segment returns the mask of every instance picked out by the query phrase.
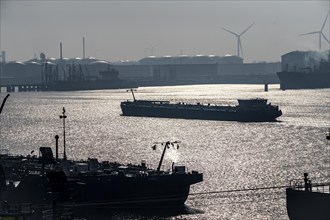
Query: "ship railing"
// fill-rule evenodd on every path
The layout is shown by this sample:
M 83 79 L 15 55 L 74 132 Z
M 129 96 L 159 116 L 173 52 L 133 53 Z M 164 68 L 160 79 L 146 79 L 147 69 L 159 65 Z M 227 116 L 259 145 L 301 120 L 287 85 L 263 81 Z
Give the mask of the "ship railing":
M 155 100 L 136 100 L 132 102 L 142 103 L 145 103 L 150 104 L 150 103 L 165 104 L 169 104 L 170 102 L 169 101 Z
M 323 184 L 312 184 L 312 191 L 314 192 L 329 193 L 330 193 L 330 183 L 325 183 Z
M 73 218 L 73 213 L 71 209 L 70 208 L 62 207 L 56 207 L 58 208 L 56 212 L 55 213 L 55 219 L 67 220 L 71 220 L 75 218 Z M 49 209 L 42 211 L 42 220 L 53 220 L 54 218 L 54 209 Z
M 34 212 L 31 207 L 31 205 L 30 203 L 14 204 L 10 204 L 5 201 L 1 201 L 0 204 L 0 215 L 26 215 L 34 213 Z
M 66 220 L 70 220 L 74 219 L 73 217 L 73 213 L 71 209 L 69 208 L 59 208 L 61 209 L 56 212 L 55 217 L 57 219 Z M 54 216 L 53 209 L 50 209 L 42 211 L 42 220 L 53 220 L 54 218 Z
M 42 220 L 53 220 L 53 211 L 51 210 L 46 210 L 42 211 Z
M 310 187 L 312 193 L 313 192 L 330 193 L 330 182 L 326 182 L 324 183 L 312 183 Z M 305 191 L 305 185 L 303 181 L 299 180 L 291 180 L 290 183 L 290 187 L 295 190 L 298 190 Z

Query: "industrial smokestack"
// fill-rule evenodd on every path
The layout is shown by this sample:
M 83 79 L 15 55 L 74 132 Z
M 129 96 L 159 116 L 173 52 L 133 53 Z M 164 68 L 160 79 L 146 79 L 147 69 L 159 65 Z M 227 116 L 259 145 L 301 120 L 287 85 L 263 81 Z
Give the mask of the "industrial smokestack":
M 85 38 L 83 36 L 83 59 L 85 59 Z
M 62 43 L 60 41 L 60 59 L 62 60 L 63 59 L 62 52 Z
M 5 64 L 6 60 L 5 51 L 3 51 L 1 52 L 1 56 L 2 60 L 1 58 L 3 64 L 4 62 Z

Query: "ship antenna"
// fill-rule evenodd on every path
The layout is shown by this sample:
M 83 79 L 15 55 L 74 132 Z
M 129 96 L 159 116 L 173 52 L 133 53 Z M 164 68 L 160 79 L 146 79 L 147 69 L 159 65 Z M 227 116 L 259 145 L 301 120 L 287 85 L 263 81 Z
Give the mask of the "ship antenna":
M 172 142 L 170 141 L 166 141 L 168 142 L 163 143 L 165 142 L 159 143 L 154 143 L 156 144 L 152 146 L 153 150 L 157 150 L 156 149 L 157 144 L 165 145 L 163 151 L 161 158 L 159 162 L 159 164 L 157 168 L 157 172 L 160 172 L 160 170 L 164 157 L 165 153 L 167 148 L 170 148 L 170 144 L 172 147 L 176 146 L 178 150 L 179 148 L 178 142 L 179 143 L 181 142 L 176 141 Z
M 134 91 L 137 91 L 134 89 L 128 89 L 130 90 L 126 90 L 128 91 L 126 92 L 131 91 L 133 97 L 134 103 L 136 101 L 134 93 Z
M 65 114 L 65 109 L 63 106 L 63 110 L 62 115 L 58 116 L 61 118 L 59 119 L 63 119 L 63 138 L 64 154 L 64 160 L 68 159 L 67 158 L 66 153 L 66 147 L 65 143 L 66 145 L 65 138 L 65 120 L 67 117 Z

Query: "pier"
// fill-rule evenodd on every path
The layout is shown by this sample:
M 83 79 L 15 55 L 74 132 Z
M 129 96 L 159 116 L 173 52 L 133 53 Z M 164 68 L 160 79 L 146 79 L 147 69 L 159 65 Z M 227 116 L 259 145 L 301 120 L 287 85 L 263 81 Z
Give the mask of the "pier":
M 4 86 L 2 84 L 0 88 L 0 92 L 8 92 L 6 93 L 13 92 L 33 92 L 44 91 L 46 90 L 46 86 L 44 85 L 8 85 Z
M 14 76 L 8 77 L 0 76 L 0 91 L 3 92 L 29 92 L 44 91 L 46 88 L 45 82 L 43 81 L 41 76 L 24 76 L 20 77 Z

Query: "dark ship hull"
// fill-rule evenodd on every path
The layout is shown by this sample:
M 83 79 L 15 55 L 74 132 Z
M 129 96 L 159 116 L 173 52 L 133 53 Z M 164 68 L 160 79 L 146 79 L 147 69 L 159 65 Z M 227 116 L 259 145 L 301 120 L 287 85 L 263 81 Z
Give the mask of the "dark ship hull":
M 286 203 L 288 215 L 291 220 L 330 220 L 330 182 L 319 184 L 312 184 L 312 181 L 308 177 L 308 173 L 304 173 L 304 183 L 301 183 L 301 181 L 293 180 L 290 183 L 290 187 L 286 189 Z M 330 134 L 326 136 L 326 140 L 330 140 Z
M 172 104 L 168 102 L 146 101 L 142 101 L 136 100 L 132 102 L 128 101 L 121 103 L 122 112 L 124 116 L 132 116 L 155 117 L 169 118 L 192 119 L 210 120 L 231 121 L 254 122 L 262 122 L 275 121 L 277 117 L 282 115 L 281 109 L 280 111 L 277 106 L 266 105 L 267 100 L 257 99 L 250 101 L 261 101 L 262 104 L 247 106 L 219 106 L 195 104 L 184 104 L 180 103 L 176 104 Z
M 287 209 L 290 220 L 311 220 L 309 219 L 318 220 L 330 220 L 330 193 L 314 192 L 307 191 L 292 189 L 294 188 L 288 188 L 286 191 L 287 205 Z
M 282 55 L 282 71 L 277 73 L 280 81 L 280 86 L 282 90 L 291 89 L 309 89 L 326 88 L 330 88 L 330 51 L 295 51 Z
M 143 161 L 140 165 L 126 164 L 122 164 L 108 161 L 98 162 L 97 159 L 89 159 L 85 161 L 79 160 L 79 161 L 63 159 L 53 158 L 52 151 L 49 147 L 40 148 L 41 157 L 26 157 L 20 156 L 0 155 L 0 201 L 6 201 L 10 204 L 19 204 L 30 203 L 35 207 L 50 206 L 55 200 L 58 205 L 81 207 L 95 207 L 93 206 L 112 207 L 162 206 L 164 205 L 172 207 L 182 207 L 189 195 L 190 185 L 203 181 L 203 174 L 196 171 L 186 172 L 185 166 L 176 166 L 173 164 L 171 170 L 165 172 L 160 169 L 167 148 L 171 146 L 175 146 L 177 142 L 165 142 L 163 153 L 157 169 L 149 169 Z
M 11 203 L 31 203 L 37 205 L 43 205 L 50 204 L 54 198 L 58 204 L 81 206 L 97 206 L 114 207 L 151 206 L 159 206 L 163 205 L 170 206 L 182 206 L 185 202 L 189 193 L 190 185 L 202 181 L 202 174 L 198 173 L 192 174 L 186 174 L 176 175 L 172 174 L 164 175 L 163 173 L 158 175 L 148 176 L 131 177 L 114 175 L 103 175 L 99 176 L 91 175 L 83 175 L 73 178 L 69 178 L 63 182 L 49 182 L 46 177 L 40 175 L 34 176 L 27 176 L 21 181 L 18 187 L 10 189 L 1 193 L 1 200 Z M 55 185 L 61 185 L 64 187 L 59 190 L 48 191 Z
M 278 72 L 277 74 L 279 78 L 280 82 L 280 87 L 282 90 L 291 89 L 309 89 L 326 88 L 330 88 L 330 69 L 327 70 L 329 71 L 317 72 Z
M 155 205 L 160 206 L 158 205 L 180 206 L 184 204 L 189 194 L 190 185 L 202 181 L 201 173 L 196 175 L 188 175 L 178 176 L 171 175 L 137 178 L 126 178 L 124 179 L 119 177 L 104 181 L 106 183 L 111 181 L 111 184 L 96 185 L 88 179 L 82 179 L 82 181 L 86 181 L 86 185 L 81 187 L 81 190 L 85 191 L 84 196 L 75 199 L 77 203 L 81 203 L 93 201 L 96 204 L 108 203 L 112 206 L 121 205 L 119 206 L 146 205 L 151 206 Z M 95 187 L 99 187 L 99 196 L 95 192 Z

